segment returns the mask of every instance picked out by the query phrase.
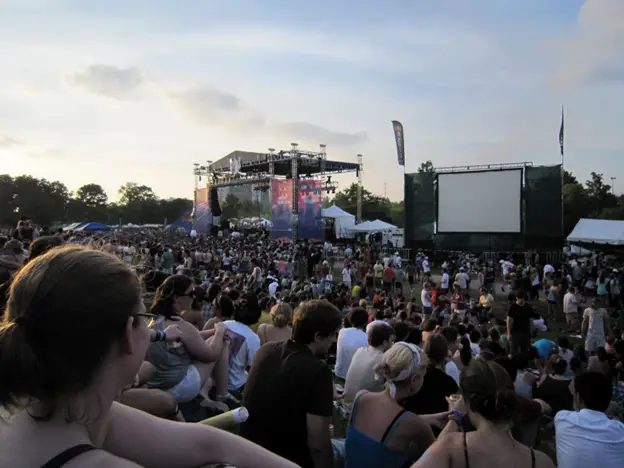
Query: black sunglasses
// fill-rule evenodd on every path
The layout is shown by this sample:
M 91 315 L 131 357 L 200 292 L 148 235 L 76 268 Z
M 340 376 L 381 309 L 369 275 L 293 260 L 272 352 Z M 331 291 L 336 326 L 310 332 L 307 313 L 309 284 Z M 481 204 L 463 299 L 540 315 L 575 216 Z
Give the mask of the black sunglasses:
M 132 317 L 139 317 L 143 318 L 144 321 L 148 327 L 151 327 L 158 316 L 154 314 L 148 313 L 136 313 L 132 315 L 134 316 Z

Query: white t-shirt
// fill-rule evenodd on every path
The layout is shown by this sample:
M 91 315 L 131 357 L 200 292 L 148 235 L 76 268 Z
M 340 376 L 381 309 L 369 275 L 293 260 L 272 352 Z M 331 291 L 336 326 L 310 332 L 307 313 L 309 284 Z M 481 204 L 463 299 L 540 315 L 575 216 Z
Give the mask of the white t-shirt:
M 469 281 L 469 279 L 468 275 L 464 272 L 461 272 L 456 275 L 455 279 L 459 284 L 461 289 L 467 289 Z
M 502 262 L 501 260 L 501 265 L 503 273 L 504 276 L 508 275 L 510 271 L 514 266 L 515 265 L 511 262 L 504 260 Z
M 562 410 L 555 415 L 555 426 L 557 457 L 558 466 L 562 468 L 585 468 L 593 466 L 603 468 L 620 468 L 624 466 L 624 424 L 616 420 L 610 420 L 604 413 L 586 409 L 577 412 Z
M 276 292 L 278 288 L 279 284 L 278 282 L 274 280 L 273 282 L 269 284 L 268 288 L 269 294 L 271 297 L 275 297 Z
M 422 262 L 423 272 L 428 273 L 430 273 L 430 264 L 429 260 L 426 259 Z
M 443 289 L 449 289 L 449 283 L 450 279 L 448 273 L 444 272 L 441 278 L 440 287 Z
M 431 292 L 424 289 L 421 292 L 421 300 L 423 307 L 432 307 L 431 296 Z
M 391 259 L 389 257 L 385 257 L 384 256 L 383 261 L 384 268 L 388 268 L 389 267 L 391 263 Z
M 354 328 L 345 328 L 339 331 L 337 342 L 337 351 L 335 371 L 336 376 L 345 379 L 350 365 L 354 355 L 359 348 L 368 346 L 368 338 L 367 333 L 362 330 Z
M 343 283 L 350 284 L 351 284 L 351 273 L 349 269 L 348 268 L 344 268 L 342 271 L 342 277 Z
M 460 376 L 460 372 L 457 366 L 454 361 L 450 360 L 446 363 L 445 370 L 446 374 L 453 378 L 457 384 L 458 386 L 459 384 Z
M 253 332 L 250 327 L 240 322 L 229 320 L 224 322 L 228 329 L 236 334 L 241 336 L 244 340 L 237 354 L 235 355 L 230 354 L 229 360 L 228 381 L 228 390 L 236 390 L 243 386 L 246 382 L 248 374 L 247 369 L 251 366 L 256 353 L 260 347 L 260 339 L 257 334 Z
M 348 410 L 351 410 L 352 404 L 358 392 L 364 390 L 375 392 L 379 392 L 383 390 L 385 384 L 384 380 L 376 377 L 374 369 L 381 359 L 383 354 L 380 350 L 370 347 L 363 347 L 358 349 L 355 353 L 345 379 L 344 394 L 343 401 Z

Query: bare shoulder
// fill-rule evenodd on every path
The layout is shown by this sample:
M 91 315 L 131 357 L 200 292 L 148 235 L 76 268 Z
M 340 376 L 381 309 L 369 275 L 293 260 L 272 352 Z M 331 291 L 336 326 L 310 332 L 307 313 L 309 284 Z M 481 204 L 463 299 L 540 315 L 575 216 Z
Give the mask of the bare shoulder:
M 551 458 L 547 456 L 544 452 L 538 451 L 534 451 L 535 455 L 536 463 L 536 468 L 555 468 L 555 465 Z
M 104 450 L 93 450 L 83 454 L 63 466 L 66 468 L 127 468 L 141 468 L 141 466 L 129 460 L 118 457 Z

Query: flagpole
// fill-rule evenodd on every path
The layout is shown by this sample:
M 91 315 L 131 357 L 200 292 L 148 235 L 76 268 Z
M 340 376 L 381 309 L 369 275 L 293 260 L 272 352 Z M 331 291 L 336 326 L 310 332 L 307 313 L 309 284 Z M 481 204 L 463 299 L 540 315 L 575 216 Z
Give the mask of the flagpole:
M 562 215 L 561 220 L 561 236 L 565 241 L 565 216 L 564 193 L 564 176 L 565 172 L 564 165 L 564 155 L 565 151 L 564 138 L 564 107 L 562 104 L 561 111 L 561 123 L 559 135 L 560 150 L 561 156 L 561 211 Z

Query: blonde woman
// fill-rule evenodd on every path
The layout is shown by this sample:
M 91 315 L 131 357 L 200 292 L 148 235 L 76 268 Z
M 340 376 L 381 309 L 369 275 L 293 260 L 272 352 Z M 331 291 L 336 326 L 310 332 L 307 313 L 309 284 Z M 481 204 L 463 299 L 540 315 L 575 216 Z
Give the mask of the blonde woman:
M 430 425 L 441 427 L 447 422 L 448 412 L 433 415 L 419 416 L 403 409 L 397 402 L 417 393 L 421 389 L 428 362 L 426 355 L 414 345 L 404 342 L 398 342 L 385 352 L 375 368 L 378 377 L 386 381 L 385 390 L 379 393 L 362 391 L 355 397 L 345 444 L 345 458 L 346 466 L 399 468 L 409 461 L 417 459 L 435 439 Z
M 260 339 L 261 345 L 271 341 L 278 342 L 285 342 L 292 338 L 292 329 L 291 325 L 292 319 L 292 309 L 290 305 L 285 303 L 281 303 L 272 307 L 270 314 L 272 319 L 273 324 L 261 324 L 258 328 L 258 332 L 257 333 Z

